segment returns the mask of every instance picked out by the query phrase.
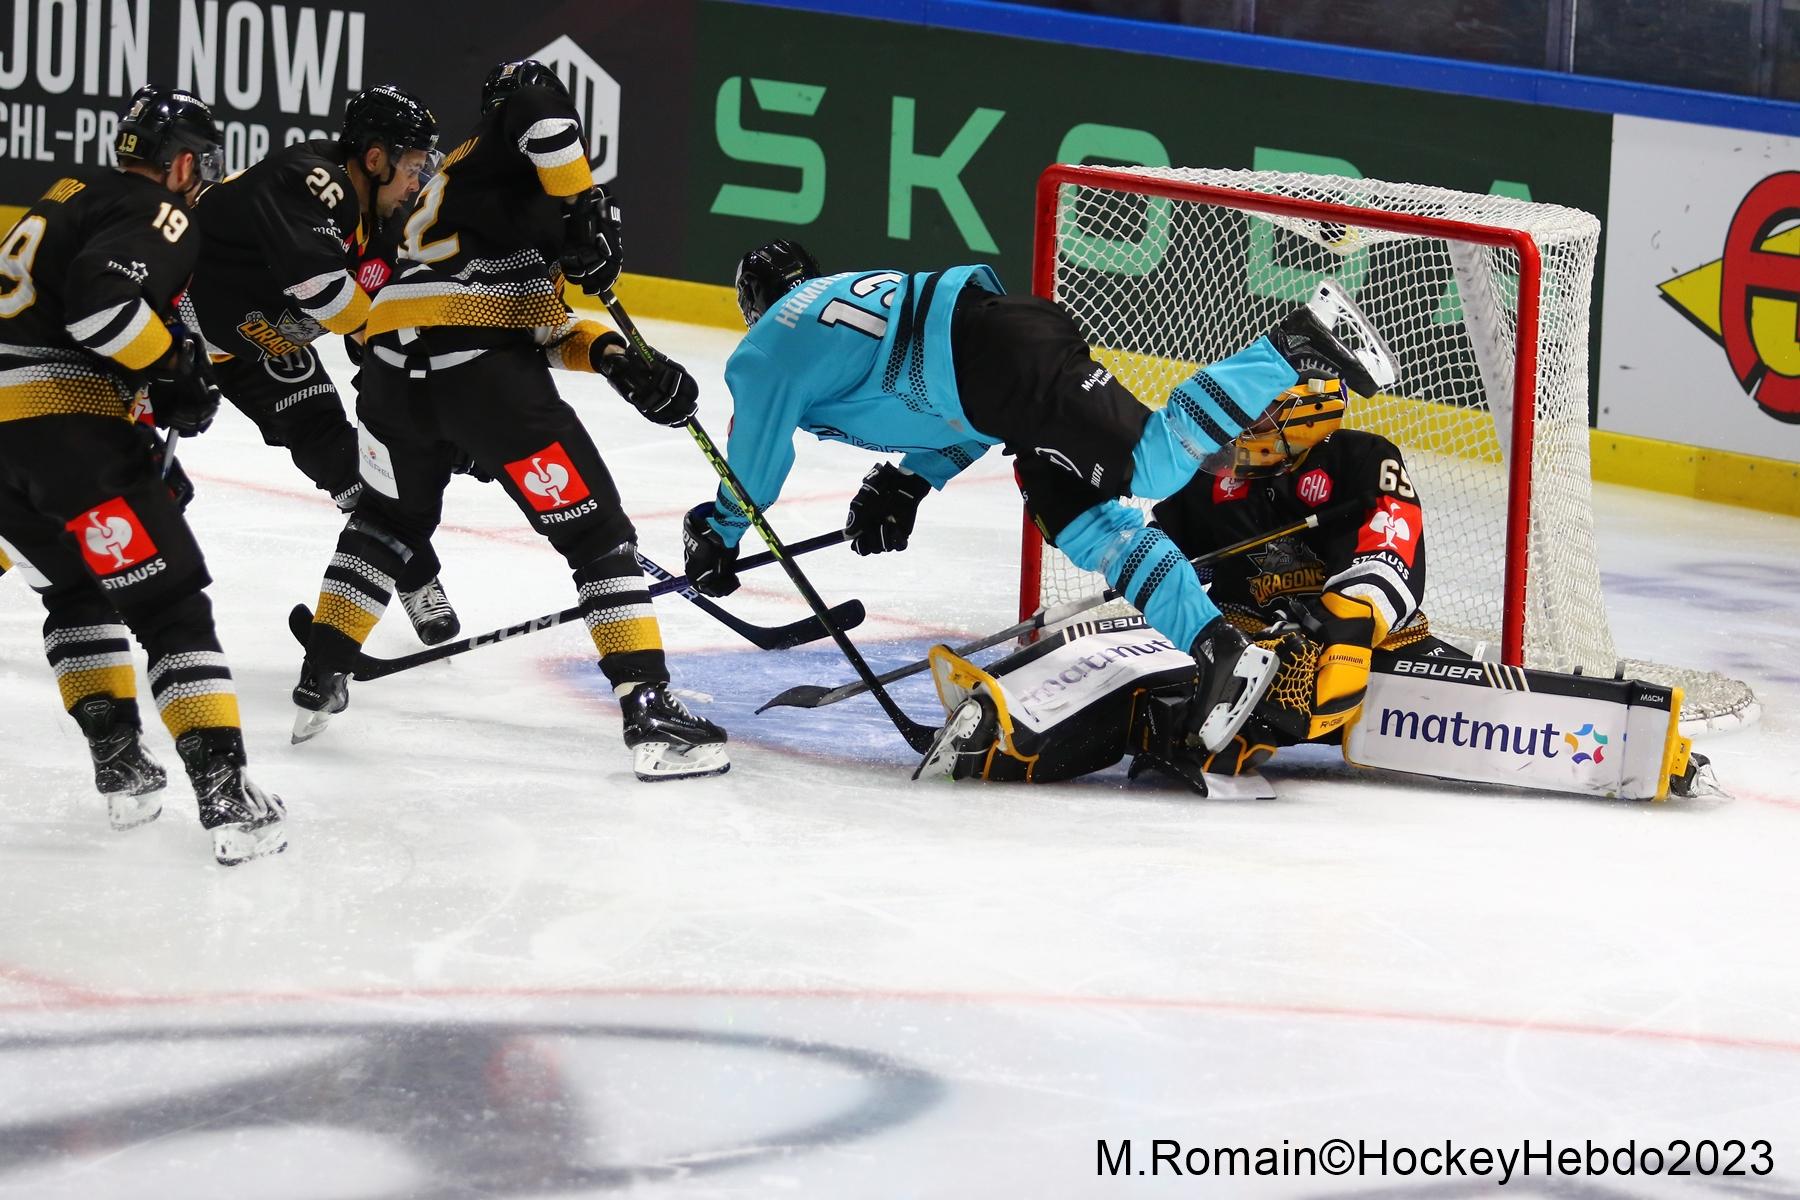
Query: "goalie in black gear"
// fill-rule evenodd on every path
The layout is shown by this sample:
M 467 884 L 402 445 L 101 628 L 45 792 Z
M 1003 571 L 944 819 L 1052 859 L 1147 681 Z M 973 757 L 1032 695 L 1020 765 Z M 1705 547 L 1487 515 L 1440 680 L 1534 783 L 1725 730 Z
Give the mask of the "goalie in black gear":
M 660 629 L 635 552 L 636 535 L 599 449 L 552 381 L 551 367 L 599 373 L 645 417 L 661 425 L 679 426 L 694 414 L 698 386 L 668 358 L 628 353 L 624 337 L 592 320 L 574 319 L 562 298 L 567 278 L 608 288 L 620 270 L 619 221 L 610 195 L 591 178 L 580 121 L 561 81 L 539 62 L 498 65 L 483 84 L 481 117 L 470 135 L 448 154 L 406 223 L 396 278 L 377 295 L 371 309 L 359 407 L 369 482 L 326 570 L 294 699 L 299 710 L 292 738 L 306 741 L 347 704 L 347 672 L 409 563 L 437 523 L 452 466 L 464 457 L 503 487 L 530 524 L 568 562 L 601 668 L 618 695 L 636 774 L 646 780 L 718 774 L 729 768 L 724 730 L 689 711 L 671 691 Z
M 290 144 L 228 180 L 204 189 L 197 205 L 206 236 L 184 309 L 205 336 L 225 396 L 255 423 L 266 444 L 286 449 L 297 467 L 345 512 L 352 510 L 363 488 L 357 432 L 312 343 L 327 333 L 346 335 L 354 355 L 372 299 L 391 276 L 399 223 L 437 164 L 437 122 L 419 99 L 391 85 L 379 85 L 349 98 L 339 138 Z M 438 579 L 438 561 L 427 541 L 395 586 L 421 641 L 434 645 L 455 636 L 461 627 Z
M 942 651 L 934 652 L 941 695 L 956 705 L 927 767 L 961 777 L 1047 781 L 1098 770 L 1133 754 L 1132 776 L 1157 766 L 1207 793 L 1207 779 L 1251 774 L 1284 746 L 1305 742 L 1339 744 L 1359 720 L 1372 673 L 1476 679 L 1488 674 L 1454 646 L 1433 636 L 1421 605 L 1427 577 L 1423 510 L 1398 447 L 1378 434 L 1340 428 L 1346 410 L 1341 388 L 1332 380 L 1295 387 L 1267 420 L 1237 438 L 1191 485 L 1154 507 L 1155 519 L 1187 557 L 1196 557 L 1321 513 L 1322 524 L 1208 565 L 1209 592 L 1231 624 L 1278 656 L 1278 670 L 1250 720 L 1222 748 L 1210 753 L 1194 738 L 1189 684 L 1172 667 L 1171 649 L 1122 635 L 1122 623 L 1077 625 L 993 666 L 980 686 L 967 682 L 981 673 Z M 1681 795 L 1706 762 L 1671 734 L 1665 772 L 1641 772 L 1639 792 L 1672 786 Z M 1637 685 L 1594 682 L 1598 698 L 1667 714 L 1671 698 L 1630 692 Z M 946 676 L 965 680 L 962 688 L 944 686 Z

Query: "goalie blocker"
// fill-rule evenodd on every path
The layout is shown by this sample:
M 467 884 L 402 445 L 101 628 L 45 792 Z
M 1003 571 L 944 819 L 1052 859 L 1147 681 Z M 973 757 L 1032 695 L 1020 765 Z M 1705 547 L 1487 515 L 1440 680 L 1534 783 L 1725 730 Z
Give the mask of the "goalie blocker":
M 1691 793 L 1707 762 L 1678 731 L 1681 691 L 1631 680 L 1604 680 L 1455 659 L 1375 652 L 1364 703 L 1344 733 L 1344 757 L 1357 766 L 1453 780 L 1647 801 Z M 1104 769 L 1133 754 L 1132 778 L 1151 766 L 1173 774 L 1202 795 L 1273 796 L 1260 774 L 1202 774 L 1209 756 L 1188 733 L 1183 707 L 1194 680 L 1194 661 L 1133 616 L 1076 624 L 983 670 L 939 646 L 932 651 L 933 677 L 948 715 L 944 729 L 916 774 L 1049 783 Z

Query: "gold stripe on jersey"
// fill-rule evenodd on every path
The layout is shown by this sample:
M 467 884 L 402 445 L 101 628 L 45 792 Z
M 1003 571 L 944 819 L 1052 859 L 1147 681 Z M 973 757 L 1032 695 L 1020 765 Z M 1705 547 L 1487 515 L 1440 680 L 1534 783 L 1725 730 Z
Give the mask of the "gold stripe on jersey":
M 536 250 L 524 250 L 502 259 L 473 258 L 450 275 L 434 267 L 415 266 L 378 292 L 365 329 L 369 337 L 406 328 L 449 326 L 516 329 L 559 328 L 568 318 L 559 295 L 560 278 L 551 277 L 549 265 Z
M 52 362 L 33 364 L 0 372 L 0 423 L 51 415 L 87 415 L 128 420 L 133 394 L 118 379 L 75 363 Z
M 136 371 L 145 369 L 167 354 L 173 343 L 166 325 L 152 316 L 151 320 L 146 324 L 121 348 L 112 352 L 111 357 L 129 369 Z
M 547 194 L 560 198 L 578 195 L 590 189 L 594 182 L 589 164 L 576 148 L 577 157 L 573 161 L 553 167 L 540 166 L 536 168 L 540 183 Z
M 532 164 L 546 193 L 559 198 L 576 195 L 589 189 L 594 183 L 577 122 L 566 118 L 548 118 L 534 123 L 519 140 L 519 149 Z
M 371 297 L 360 286 L 352 284 L 354 291 L 348 297 L 341 308 L 330 316 L 314 316 L 327 331 L 336 334 L 350 334 L 363 327 L 366 323 L 372 307 Z

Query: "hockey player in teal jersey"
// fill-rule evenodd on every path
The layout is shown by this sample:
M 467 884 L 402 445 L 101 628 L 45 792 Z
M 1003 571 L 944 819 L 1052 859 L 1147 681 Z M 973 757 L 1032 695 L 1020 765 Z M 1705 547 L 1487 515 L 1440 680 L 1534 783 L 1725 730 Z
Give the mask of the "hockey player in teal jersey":
M 998 444 L 1014 455 L 1028 510 L 1046 538 L 1082 568 L 1100 572 L 1175 646 L 1188 647 L 1200 667 L 1194 713 L 1209 749 L 1222 745 L 1242 725 L 1276 665 L 1224 620 L 1173 541 L 1119 497 L 1166 498 L 1302 380 L 1339 378 L 1363 395 L 1377 390 L 1370 367 L 1305 306 L 1243 351 L 1203 368 L 1172 390 L 1164 409 L 1150 410 L 1094 359 L 1076 324 L 1058 304 L 1032 296 L 1008 297 L 991 267 L 972 265 L 919 274 L 879 269 L 824 275 L 805 248 L 784 239 L 753 250 L 738 265 L 736 292 L 749 332 L 727 363 L 725 376 L 735 407 L 727 458 L 759 508 L 773 504 L 794 461 L 794 430 L 902 457 L 871 469 L 850 506 L 846 528 L 858 554 L 905 549 L 919 502 Z M 723 596 L 736 588 L 735 557 L 749 520 L 723 487 L 715 500 L 691 510 L 684 523 L 687 574 L 700 591 Z M 1359 315 L 1339 293 L 1339 312 Z

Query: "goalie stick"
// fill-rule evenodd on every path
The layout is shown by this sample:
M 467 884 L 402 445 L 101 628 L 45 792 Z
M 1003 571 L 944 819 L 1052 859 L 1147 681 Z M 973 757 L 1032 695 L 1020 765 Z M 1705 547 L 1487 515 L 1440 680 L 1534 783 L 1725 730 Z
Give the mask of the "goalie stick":
M 1068 619 L 1120 597 L 1120 591 L 1109 589 L 1101 593 L 1041 609 L 1030 618 L 951 650 L 961 658 Z M 1284 527 L 1203 554 L 1188 560 L 1197 567 L 1230 557 L 1360 510 L 1359 502 L 1347 501 Z M 855 681 L 832 688 L 814 684 L 797 685 L 775 696 L 756 710 L 759 714 L 773 707 L 818 708 L 861 694 L 866 688 L 865 682 Z M 927 657 L 876 677 L 884 685 L 929 670 L 932 661 Z
M 718 476 L 730 490 L 751 523 L 851 665 L 910 747 L 921 755 L 934 743 L 937 729 L 912 720 L 889 695 L 852 642 L 834 620 L 814 587 L 791 559 L 792 552 L 784 546 L 724 456 L 696 418 L 686 422 L 686 428 Z M 629 316 L 610 291 L 600 291 L 599 298 L 638 353 L 653 364 L 652 350 Z
M 575 620 L 584 613 L 580 605 L 547 615 L 390 659 L 360 653 L 350 673 L 359 682 L 379 678 Z M 768 627 L 750 624 L 709 603 L 705 610 L 722 619 L 745 638 L 765 650 L 791 648 L 826 636 L 826 630 L 817 617 L 809 617 L 780 627 Z M 672 576 L 649 560 L 639 558 L 647 570 L 661 580 L 648 589 L 652 597 L 674 592 L 695 600 L 685 576 Z M 314 615 L 304 604 L 294 606 L 289 615 L 289 629 L 302 645 L 307 644 Z M 815 536 L 788 548 L 789 554 L 801 554 L 845 541 L 846 535 L 841 530 Z M 848 600 L 830 612 L 846 628 L 858 626 L 867 615 L 860 600 Z M 753 569 L 773 561 L 774 555 L 763 553 L 749 556 L 739 563 L 739 570 Z

